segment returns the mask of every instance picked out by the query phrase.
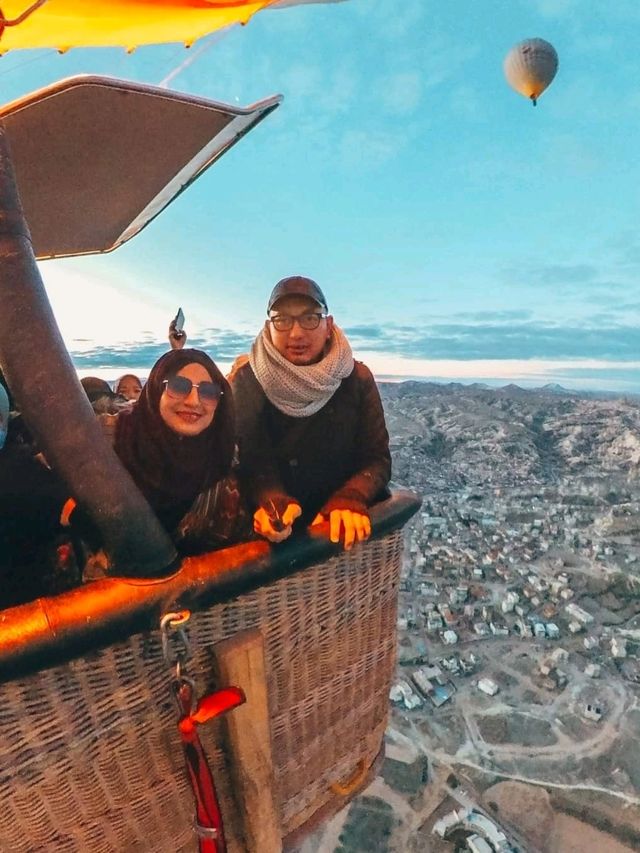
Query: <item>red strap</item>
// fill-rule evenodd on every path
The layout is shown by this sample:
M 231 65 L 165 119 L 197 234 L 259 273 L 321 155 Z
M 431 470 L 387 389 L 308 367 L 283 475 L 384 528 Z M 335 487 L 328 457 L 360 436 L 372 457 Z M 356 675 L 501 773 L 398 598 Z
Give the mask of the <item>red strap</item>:
M 236 687 L 227 687 L 207 696 L 202 697 L 198 702 L 195 711 L 182 717 L 179 723 L 179 729 L 182 735 L 192 731 L 198 725 L 207 722 L 217 716 L 240 705 L 245 702 L 245 696 L 242 690 Z
M 214 781 L 196 727 L 243 703 L 245 699 L 243 691 L 236 687 L 228 687 L 202 698 L 192 713 L 185 712 L 179 721 L 178 726 L 183 745 L 188 776 L 193 790 L 196 807 L 196 816 L 199 832 L 199 853 L 226 853 L 226 847 L 222 817 L 219 807 Z M 184 710 L 188 705 L 190 690 L 183 690 L 178 696 Z M 203 830 L 215 830 L 215 837 L 206 837 Z

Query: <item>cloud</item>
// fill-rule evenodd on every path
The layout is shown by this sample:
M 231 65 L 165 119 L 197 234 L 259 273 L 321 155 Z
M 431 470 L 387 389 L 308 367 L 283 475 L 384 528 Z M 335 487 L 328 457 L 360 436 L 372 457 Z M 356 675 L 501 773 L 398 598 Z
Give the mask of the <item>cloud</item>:
M 480 92 L 477 87 L 465 84 L 455 87 L 450 94 L 449 103 L 451 111 L 454 115 L 459 117 L 464 120 L 476 120 L 480 118 L 484 118 L 482 107 L 482 97 Z
M 357 357 L 364 359 L 378 377 L 449 379 L 468 381 L 520 382 L 537 386 L 555 380 L 568 387 L 597 388 L 633 392 L 640 390 L 640 366 L 636 328 L 603 322 L 598 325 L 568 326 L 530 322 L 518 322 L 510 315 L 527 312 L 466 312 L 486 321 L 437 323 L 425 326 L 364 324 L 344 328 Z M 82 375 L 94 373 L 112 380 L 125 371 L 134 370 L 144 375 L 167 349 L 167 344 L 148 341 L 71 350 L 74 364 Z M 211 328 L 189 339 L 189 345 L 207 351 L 225 371 L 237 356 L 248 351 L 255 335 L 231 329 Z
M 549 18 L 559 18 L 567 16 L 577 10 L 577 0 L 534 0 L 534 4 L 539 14 L 544 17 Z
M 77 369 L 85 371 L 92 368 L 101 369 L 122 369 L 126 368 L 149 369 L 168 349 L 167 342 L 132 342 L 125 344 L 95 346 L 90 348 L 73 349 L 73 341 L 69 351 Z M 231 330 L 211 328 L 200 334 L 188 337 L 188 346 L 205 350 L 215 361 L 231 362 L 239 355 L 248 351 L 255 336 Z
M 613 250 L 615 260 L 622 270 L 632 273 L 640 271 L 640 239 L 636 232 L 626 232 L 616 237 L 612 242 L 611 246 Z
M 378 95 L 387 112 L 398 115 L 406 115 L 414 112 L 420 104 L 422 95 L 423 83 L 421 74 L 416 71 L 406 71 L 393 74 L 384 79 L 378 89 Z
M 542 359 L 595 360 L 615 362 L 634 362 L 639 358 L 638 331 L 635 326 L 615 322 L 615 315 L 602 314 L 582 324 L 567 325 L 528 320 L 528 311 L 465 312 L 457 317 L 455 322 L 440 322 L 422 325 L 378 324 L 359 324 L 345 327 L 345 331 L 354 349 L 389 357 L 418 360 L 527 360 Z M 148 369 L 168 348 L 164 341 L 136 341 L 123 344 L 70 347 L 74 363 L 79 369 L 100 368 L 122 369 L 133 366 Z M 230 329 L 211 328 L 189 338 L 188 345 L 207 351 L 215 360 L 227 363 L 249 350 L 255 335 Z
M 601 162 L 593 151 L 589 143 L 570 133 L 551 135 L 547 138 L 545 152 L 545 159 L 551 169 L 561 169 L 565 174 L 581 177 L 589 176 L 601 169 Z M 593 118 L 602 119 L 600 111 L 596 110 Z M 580 96 L 580 104 L 584 103 L 586 97 L 583 91 Z M 582 107 L 583 118 L 585 111 Z
M 455 316 L 460 319 L 467 319 L 481 322 L 483 321 L 487 322 L 491 321 L 500 322 L 512 322 L 518 320 L 526 320 L 532 318 L 532 312 L 527 309 L 510 309 L 512 310 L 490 311 L 458 312 Z
M 377 129 L 364 130 L 353 129 L 345 132 L 341 140 L 338 150 L 343 166 L 354 168 L 378 168 L 393 158 L 406 146 L 408 138 L 406 133 Z
M 407 358 L 472 360 L 483 359 L 598 359 L 624 361 L 633 361 L 639 357 L 637 328 L 623 324 L 597 325 L 567 325 L 536 322 L 504 324 L 506 323 L 440 323 L 427 326 L 363 325 L 344 329 L 356 349 L 402 356 Z
M 608 264 L 606 269 L 589 262 L 574 263 L 568 262 L 553 263 L 539 262 L 533 260 L 525 260 L 517 265 L 511 265 L 500 270 L 498 274 L 503 281 L 509 285 L 516 284 L 523 287 L 528 287 L 546 291 L 553 290 L 555 300 L 567 295 L 574 299 L 577 294 L 582 303 L 604 304 L 608 305 L 612 299 L 627 300 L 630 282 L 626 281 L 629 273 L 614 262 Z
M 604 378 L 611 380 L 624 380 L 635 383 L 636 387 L 640 387 L 640 369 L 637 364 L 628 367 L 622 366 L 605 364 L 601 365 L 591 365 L 588 367 L 572 367 L 552 368 L 549 372 L 554 375 L 562 374 L 564 376 L 569 376 L 579 379 L 591 379 L 597 382 Z
M 551 286 L 571 284 L 583 285 L 596 281 L 600 274 L 598 268 L 589 264 L 566 264 L 547 264 L 529 268 L 522 271 L 528 278 L 531 283 L 540 286 Z
M 380 33 L 386 38 L 391 40 L 402 39 L 410 35 L 421 22 L 425 12 L 426 6 L 425 0 L 407 0 L 400 5 L 396 0 L 376 0 L 376 3 L 354 3 L 354 11 L 359 12 L 366 21 L 372 20 L 375 26 L 375 30 Z
M 527 360 L 517 359 L 459 361 L 453 359 L 436 361 L 408 359 L 399 356 L 389 357 L 380 356 L 374 353 L 363 353 L 366 363 L 380 380 L 391 379 L 395 381 L 410 379 L 417 379 L 438 381 L 481 382 L 493 385 L 501 385 L 514 382 L 522 386 L 539 387 L 550 382 L 559 383 L 568 388 L 577 389 L 603 390 L 624 394 L 632 393 L 637 394 L 640 390 L 640 362 L 630 365 L 592 361 L 575 362 L 571 361 L 532 359 Z

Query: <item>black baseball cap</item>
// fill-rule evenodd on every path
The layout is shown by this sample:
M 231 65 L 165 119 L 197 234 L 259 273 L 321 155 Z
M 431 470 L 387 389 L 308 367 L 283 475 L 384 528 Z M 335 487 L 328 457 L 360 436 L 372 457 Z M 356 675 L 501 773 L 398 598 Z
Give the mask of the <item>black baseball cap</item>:
M 295 295 L 304 296 L 310 298 L 316 302 L 324 311 L 328 313 L 327 301 L 322 291 L 316 282 L 309 278 L 301 276 L 291 276 L 282 279 L 276 284 L 270 296 L 268 304 L 267 313 L 271 311 L 277 302 L 284 297 Z

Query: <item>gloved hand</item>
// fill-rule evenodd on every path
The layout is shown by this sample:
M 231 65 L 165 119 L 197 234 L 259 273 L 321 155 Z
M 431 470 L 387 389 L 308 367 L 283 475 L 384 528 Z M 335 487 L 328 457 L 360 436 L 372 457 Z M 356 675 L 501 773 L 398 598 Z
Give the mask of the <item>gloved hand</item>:
M 254 514 L 254 531 L 272 542 L 281 542 L 291 535 L 293 522 L 302 514 L 302 510 L 299 504 L 293 502 L 288 504 L 280 520 L 282 524 L 278 524 L 272 514 L 270 514 L 263 507 L 259 507 Z M 282 529 L 277 529 L 280 525 Z
M 368 539 L 371 533 L 371 524 L 368 515 L 349 510 L 342 510 L 336 509 L 329 512 L 330 540 L 337 544 L 340 540 L 341 532 L 344 531 L 344 550 L 350 550 L 355 541 L 362 541 Z M 318 514 L 313 521 L 311 526 L 316 526 L 324 523 L 326 519 L 322 514 Z

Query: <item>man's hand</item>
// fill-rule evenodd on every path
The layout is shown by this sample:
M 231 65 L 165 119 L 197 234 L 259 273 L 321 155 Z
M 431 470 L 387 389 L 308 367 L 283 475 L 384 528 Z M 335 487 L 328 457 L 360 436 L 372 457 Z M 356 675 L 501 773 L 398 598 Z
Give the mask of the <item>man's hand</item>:
M 169 327 L 168 337 L 171 349 L 176 350 L 182 349 L 185 345 L 188 337 L 184 331 L 176 331 L 175 326 L 175 320 L 173 320 Z
M 335 543 L 340 542 L 341 532 L 344 531 L 344 550 L 350 550 L 355 542 L 359 542 L 368 539 L 371 533 L 371 524 L 368 516 L 351 510 L 336 510 L 331 511 L 329 516 L 330 534 L 330 540 Z M 325 522 L 323 514 L 318 514 L 311 525 L 316 526 Z
M 275 529 L 281 525 L 275 524 L 275 520 L 264 508 L 260 507 L 254 514 L 254 531 L 272 542 L 280 542 L 286 539 L 291 535 L 293 522 L 302 514 L 302 510 L 299 504 L 295 503 L 289 503 L 281 518 L 282 529 Z

